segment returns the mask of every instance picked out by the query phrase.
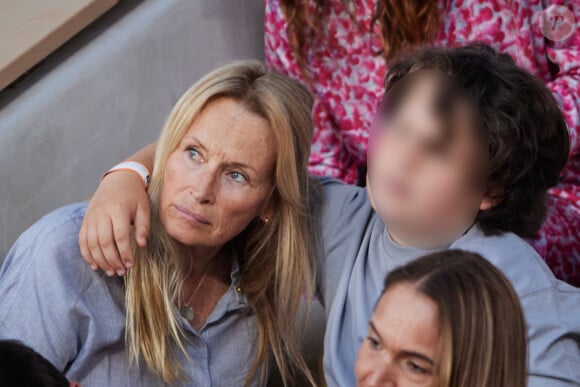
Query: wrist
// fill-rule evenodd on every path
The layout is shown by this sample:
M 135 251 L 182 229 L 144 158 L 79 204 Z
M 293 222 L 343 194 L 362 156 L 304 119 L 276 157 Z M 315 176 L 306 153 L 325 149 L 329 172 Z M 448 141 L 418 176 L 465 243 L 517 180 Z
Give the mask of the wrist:
M 123 171 L 129 172 L 133 174 L 139 178 L 143 185 L 145 190 L 147 190 L 150 181 L 151 175 L 147 167 L 139 162 L 133 161 L 125 161 L 116 165 L 105 173 L 101 178 L 101 180 L 105 178 L 108 175 L 114 172 Z

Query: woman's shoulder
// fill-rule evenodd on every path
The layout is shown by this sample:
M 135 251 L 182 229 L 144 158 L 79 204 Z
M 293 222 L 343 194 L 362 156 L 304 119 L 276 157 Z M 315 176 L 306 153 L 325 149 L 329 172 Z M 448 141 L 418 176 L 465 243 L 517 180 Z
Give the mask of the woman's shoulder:
M 17 264 L 21 262 L 13 262 L 14 257 L 27 256 L 29 261 L 41 259 L 45 261 L 54 258 L 62 258 L 70 256 L 74 252 L 79 251 L 78 242 L 78 236 L 87 205 L 87 203 L 76 203 L 56 209 L 44 216 L 22 233 L 13 245 L 7 255 L 1 271 L 2 274 L 8 267 Z
M 39 303 L 38 308 L 44 308 L 45 303 L 51 304 L 51 308 L 60 311 L 63 316 L 70 310 L 84 304 L 98 303 L 98 299 L 104 295 L 110 295 L 116 304 L 120 304 L 122 296 L 122 283 L 116 278 L 110 278 L 92 270 L 83 259 L 78 243 L 78 237 L 87 204 L 83 202 L 65 206 L 51 212 L 40 219 L 21 235 L 10 250 L 0 270 L 0 310 L 7 311 L 15 306 L 10 303 L 25 299 L 25 294 Z
M 51 361 L 58 369 L 63 370 L 78 356 L 78 351 L 90 335 L 97 336 L 96 330 L 111 335 L 118 334 L 124 322 L 120 312 L 122 305 L 122 282 L 92 271 L 82 258 L 78 244 L 78 236 L 87 203 L 78 203 L 60 208 L 44 216 L 21 235 L 9 252 L 0 270 L 0 338 L 18 339 L 30 345 Z M 85 324 L 96 319 L 96 324 Z
M 14 274 L 23 275 L 31 275 L 35 272 L 44 273 L 45 277 L 63 271 L 79 271 L 84 263 L 82 259 L 78 245 L 78 236 L 86 208 L 88 203 L 75 203 L 55 210 L 44 216 L 21 234 L 8 253 L 0 271 L 0 278 L 5 278 Z
M 35 234 L 39 237 L 60 233 L 64 231 L 74 231 L 78 232 L 80 229 L 88 203 L 86 202 L 78 202 L 61 207 L 54 210 L 45 215 L 36 222 L 21 235 Z

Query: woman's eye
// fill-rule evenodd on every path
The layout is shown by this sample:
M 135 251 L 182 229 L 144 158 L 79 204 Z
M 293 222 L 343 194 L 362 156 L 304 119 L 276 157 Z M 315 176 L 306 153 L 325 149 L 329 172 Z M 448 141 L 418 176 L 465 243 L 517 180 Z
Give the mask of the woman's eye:
M 247 178 L 242 174 L 238 172 L 234 171 L 229 173 L 230 178 L 235 181 L 238 182 L 242 183 L 247 181 Z
M 367 339 L 368 340 L 370 345 L 372 349 L 377 350 L 380 348 L 380 342 L 371 336 L 368 336 Z
M 416 362 L 410 360 L 406 362 L 407 367 L 412 373 L 420 375 L 426 375 L 431 374 L 429 370 L 423 367 L 418 365 Z
M 198 151 L 194 148 L 192 147 L 188 147 L 187 150 L 188 154 L 189 152 L 189 157 L 193 160 L 198 160 L 202 157 L 201 156 Z

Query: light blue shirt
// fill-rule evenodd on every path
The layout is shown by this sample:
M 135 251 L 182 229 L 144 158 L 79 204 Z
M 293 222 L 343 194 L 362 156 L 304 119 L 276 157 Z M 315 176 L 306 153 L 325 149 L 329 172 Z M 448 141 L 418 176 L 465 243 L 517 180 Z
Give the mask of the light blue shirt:
M 99 272 L 93 272 L 81 257 L 77 240 L 87 203 L 79 203 L 59 209 L 44 217 L 23 234 L 11 249 L 0 271 L 0 339 L 18 339 L 33 348 L 48 359 L 71 380 L 79 381 L 84 387 L 99 386 L 158 386 L 164 384 L 149 372 L 144 363 L 138 367 L 130 365 L 125 340 L 124 284 L 121 278 L 110 278 Z M 187 336 L 186 350 L 192 361 L 183 361 L 184 369 L 190 382 L 175 385 L 204 386 L 242 386 L 254 358 L 257 329 L 256 319 L 244 296 L 236 291 L 239 274 L 235 263 L 231 274 L 232 284 L 219 301 L 203 327 L 197 333 L 182 317 L 181 322 Z
M 372 209 L 365 189 L 347 185 L 330 179 L 322 179 L 322 226 L 323 258 L 320 262 L 320 291 L 327 318 L 323 365 L 328 386 L 355 386 L 354 364 L 360 346 L 368 331 L 368 324 L 375 304 L 381 292 L 386 274 L 391 270 L 429 252 L 398 245 L 391 240 L 381 219 Z M 528 243 L 511 233 L 487 238 L 478 227 L 474 227 L 449 247 L 478 252 L 497 267 L 508 277 L 519 296 L 528 325 L 529 347 L 529 386 L 557 387 L 578 385 L 580 381 L 580 290 L 556 279 L 543 261 Z

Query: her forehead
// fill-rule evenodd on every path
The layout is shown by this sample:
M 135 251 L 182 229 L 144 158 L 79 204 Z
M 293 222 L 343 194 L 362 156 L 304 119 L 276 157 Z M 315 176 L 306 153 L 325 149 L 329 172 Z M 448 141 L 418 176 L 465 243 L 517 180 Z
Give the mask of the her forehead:
M 397 351 L 410 350 L 433 355 L 438 341 L 438 308 L 432 300 L 417 291 L 412 284 L 399 284 L 394 286 L 381 296 L 373 317 L 373 322 L 378 334 L 386 341 L 385 345 Z
M 227 122 L 235 122 L 243 120 L 248 121 L 263 121 L 264 124 L 267 124 L 266 119 L 252 111 L 242 102 L 230 97 L 219 97 L 208 102 L 197 116 L 193 122 L 208 120 L 213 120 Z
M 226 97 L 222 97 L 208 103 L 193 122 L 186 134 L 186 136 L 194 133 L 198 136 L 202 136 L 209 140 L 213 140 L 226 143 L 230 140 L 242 140 L 264 142 L 268 142 L 273 136 L 269 123 L 262 117 L 248 109 L 244 104 L 232 98 Z
M 219 98 L 206 106 L 192 124 L 184 136 L 182 142 L 191 142 L 202 151 L 207 158 L 227 164 L 243 164 L 250 167 L 260 174 L 270 174 L 276 159 L 276 146 L 272 131 L 266 120 L 249 110 L 241 103 L 231 98 Z

